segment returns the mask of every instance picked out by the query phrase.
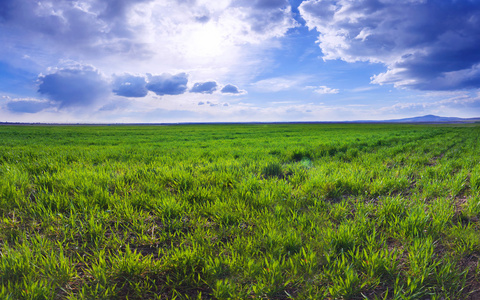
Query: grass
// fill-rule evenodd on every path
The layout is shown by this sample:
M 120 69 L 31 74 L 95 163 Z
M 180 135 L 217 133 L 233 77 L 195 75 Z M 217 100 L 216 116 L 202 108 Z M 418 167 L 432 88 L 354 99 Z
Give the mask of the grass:
M 0 299 L 233 299 L 259 298 L 270 299 L 475 299 L 479 297 L 480 256 L 480 129 L 479 125 L 263 124 L 255 125 L 109 126 L 0 126 Z

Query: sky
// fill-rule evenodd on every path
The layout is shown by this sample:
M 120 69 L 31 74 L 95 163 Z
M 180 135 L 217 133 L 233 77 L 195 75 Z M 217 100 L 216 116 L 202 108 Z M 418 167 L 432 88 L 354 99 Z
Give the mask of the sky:
M 396 119 L 430 114 L 455 117 L 480 117 L 480 0 L 152 0 L 1 0 L 0 6 L 0 122 L 138 123 L 332 121 Z

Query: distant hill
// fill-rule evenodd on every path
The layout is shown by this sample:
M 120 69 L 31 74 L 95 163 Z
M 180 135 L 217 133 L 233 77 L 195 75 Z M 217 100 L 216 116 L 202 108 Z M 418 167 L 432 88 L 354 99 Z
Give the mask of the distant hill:
M 419 122 L 421 123 L 442 122 L 462 122 L 468 119 L 466 119 L 455 117 L 446 117 L 431 115 L 424 115 L 426 116 L 421 116 L 409 118 L 399 119 L 390 120 L 389 122 L 408 123 L 415 123 Z
M 372 121 L 368 120 L 360 121 L 353 121 L 360 123 L 467 123 L 480 122 L 480 118 L 466 118 L 450 117 L 446 117 L 431 115 L 421 116 L 408 118 L 398 119 L 384 120 Z

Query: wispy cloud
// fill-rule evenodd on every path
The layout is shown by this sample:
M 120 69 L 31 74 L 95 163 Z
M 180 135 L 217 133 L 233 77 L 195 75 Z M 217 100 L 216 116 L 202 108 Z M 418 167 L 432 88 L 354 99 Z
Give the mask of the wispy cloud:
M 370 91 L 377 89 L 377 87 L 375 86 L 362 86 L 364 87 L 359 87 L 351 89 L 351 92 L 358 93 L 360 93 Z
M 314 91 L 319 94 L 338 94 L 339 92 L 339 90 L 337 89 L 330 88 L 326 86 L 319 86 L 314 88 Z
M 46 109 L 54 107 L 55 105 L 49 101 L 29 98 L 25 99 L 19 98 L 21 99 L 14 99 L 7 102 L 6 107 L 9 111 L 16 113 L 25 113 L 32 114 L 37 113 Z
M 255 89 L 262 92 L 276 92 L 294 89 L 302 88 L 305 84 L 308 77 L 304 76 L 297 77 L 276 77 L 260 80 L 252 84 Z

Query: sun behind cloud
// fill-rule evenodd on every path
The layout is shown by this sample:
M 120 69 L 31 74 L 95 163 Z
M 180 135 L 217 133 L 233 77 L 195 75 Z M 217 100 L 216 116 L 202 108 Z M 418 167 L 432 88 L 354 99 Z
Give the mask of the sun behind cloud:
M 328 120 L 401 118 L 419 114 L 435 114 L 471 117 L 479 115 L 480 63 L 480 2 L 464 0 L 427 1 L 309 0 L 299 1 L 277 0 L 134 0 L 130 1 L 70 0 L 5 0 L 0 3 L 0 119 L 10 121 L 72 120 L 76 122 L 125 120 L 142 122 L 213 121 L 241 120 L 246 121 L 317 121 Z M 462 97 L 452 97 L 451 93 L 460 93 Z

